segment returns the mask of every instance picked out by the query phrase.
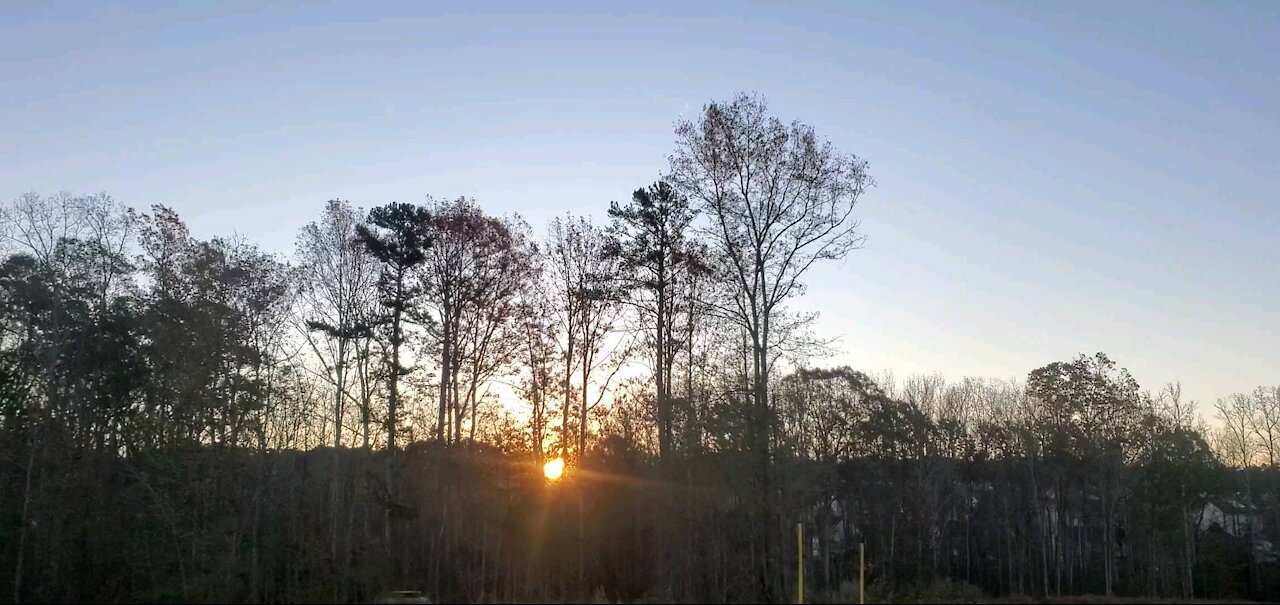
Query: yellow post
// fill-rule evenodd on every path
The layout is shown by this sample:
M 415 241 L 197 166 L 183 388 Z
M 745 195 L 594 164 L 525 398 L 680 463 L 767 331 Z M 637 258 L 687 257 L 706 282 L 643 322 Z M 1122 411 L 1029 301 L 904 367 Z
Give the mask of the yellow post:
M 864 543 L 860 541 L 859 548 L 859 603 L 861 604 L 865 603 L 864 597 L 865 577 L 865 568 Z
M 802 523 L 797 523 L 798 566 L 797 603 L 804 604 L 804 571 L 803 564 L 804 556 L 803 533 L 803 527 Z

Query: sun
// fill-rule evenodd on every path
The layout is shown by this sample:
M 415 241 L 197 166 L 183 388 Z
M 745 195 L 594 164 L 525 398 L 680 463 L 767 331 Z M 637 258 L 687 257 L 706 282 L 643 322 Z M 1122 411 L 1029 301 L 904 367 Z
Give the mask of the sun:
M 544 476 L 551 481 L 557 481 L 563 476 L 565 464 L 563 459 L 559 457 L 546 462 L 543 468 Z

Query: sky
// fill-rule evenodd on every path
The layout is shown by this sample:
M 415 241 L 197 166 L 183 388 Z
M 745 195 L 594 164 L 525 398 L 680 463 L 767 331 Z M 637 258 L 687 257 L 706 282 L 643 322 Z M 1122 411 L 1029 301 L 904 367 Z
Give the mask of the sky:
M 199 238 L 238 233 L 275 252 L 291 253 L 296 231 L 334 197 L 364 206 L 467 194 L 493 214 L 521 213 L 540 233 L 550 217 L 572 211 L 603 218 L 608 204 L 661 177 L 674 147 L 673 123 L 741 90 L 763 94 L 775 116 L 809 123 L 836 148 L 869 160 L 877 185 L 858 204 L 866 248 L 813 270 L 800 309 L 818 311 L 817 333 L 839 339 L 840 355 L 821 361 L 872 371 L 1014 378 L 1053 361 L 1103 350 L 1151 390 L 1176 379 L 1206 410 L 1213 399 L 1280 379 L 1280 2 L 871 3 L 595 2 L 273 4 L 228 2 L 202 7 L 136 3 L 131 7 L 20 0 L 0 6 L 0 199 L 28 192 L 107 192 L 129 206 L 167 205 L 178 211 Z

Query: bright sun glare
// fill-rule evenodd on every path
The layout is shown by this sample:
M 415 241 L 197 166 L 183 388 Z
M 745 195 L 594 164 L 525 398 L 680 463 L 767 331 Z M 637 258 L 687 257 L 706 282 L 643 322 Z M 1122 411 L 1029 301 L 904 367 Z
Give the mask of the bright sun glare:
M 544 476 L 549 480 L 554 481 L 558 480 L 562 477 L 564 470 L 564 462 L 562 458 L 555 458 L 545 463 L 543 470 L 544 472 Z

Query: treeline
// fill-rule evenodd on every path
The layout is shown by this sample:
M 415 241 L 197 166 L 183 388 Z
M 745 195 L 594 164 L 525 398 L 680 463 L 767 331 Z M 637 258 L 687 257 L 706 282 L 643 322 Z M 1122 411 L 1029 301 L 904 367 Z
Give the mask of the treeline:
M 931 583 L 1004 594 L 1279 598 L 1280 492 L 1280 388 L 1260 388 L 1217 401 L 1218 429 L 1208 430 L 1176 384 L 1152 394 L 1102 353 L 1044 365 L 1019 382 L 868 375 L 847 367 L 817 369 L 830 344 L 810 329 L 813 317 L 789 310 L 812 264 L 844 257 L 863 243 L 853 210 L 873 183 L 864 160 L 839 152 L 802 122 L 782 123 L 757 96 L 738 95 L 678 124 L 670 168 L 662 179 L 607 207 L 606 221 L 563 215 L 537 234 L 519 216 L 493 216 L 467 197 L 361 208 L 334 199 L 302 230 L 288 259 L 238 238 L 197 239 L 169 208 L 127 209 L 107 195 L 23 195 L 4 208 L 0 227 L 0 568 L 12 601 L 365 602 L 386 589 L 417 589 L 445 601 L 583 599 L 729 602 L 790 600 L 802 548 L 810 599 L 840 600 L 855 595 L 859 544 L 864 545 L 872 597 L 889 598 Z M 568 461 L 567 477 L 556 483 L 542 478 L 541 463 L 557 456 Z

